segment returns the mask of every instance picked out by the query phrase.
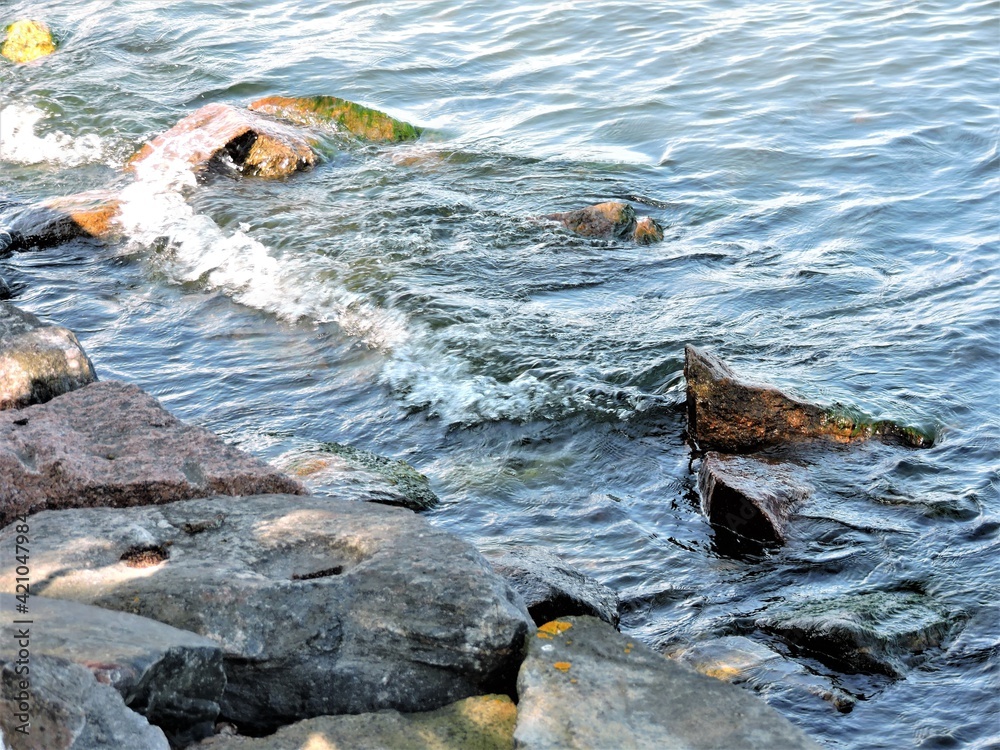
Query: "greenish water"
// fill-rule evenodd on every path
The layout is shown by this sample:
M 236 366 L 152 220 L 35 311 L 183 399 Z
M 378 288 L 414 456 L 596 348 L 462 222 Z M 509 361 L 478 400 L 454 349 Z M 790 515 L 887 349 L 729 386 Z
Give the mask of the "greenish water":
M 486 547 L 535 545 L 554 550 L 622 594 L 624 629 L 665 652 L 711 637 L 742 634 L 778 650 L 825 685 L 854 697 L 849 713 L 775 683 L 756 686 L 766 700 L 831 748 L 990 747 L 1000 742 L 997 695 L 1000 549 L 998 377 L 998 3 L 856 2 L 519 3 L 197 2 L 7 0 L 0 23 L 26 16 L 46 19 L 61 38 L 59 53 L 29 66 L 0 65 L 0 195 L 23 201 L 108 186 L 126 191 L 126 236 L 106 247 L 85 241 L 0 259 L 0 274 L 15 287 L 18 305 L 75 329 L 103 378 L 135 381 L 179 414 L 278 464 L 331 441 L 410 461 L 444 502 L 428 518 Z M 881 444 L 813 451 L 800 457 L 815 491 L 792 525 L 788 545 L 760 557 L 728 558 L 697 508 L 697 458 L 684 438 L 682 358 L 686 342 L 715 351 L 741 372 L 824 404 L 839 403 L 934 431 L 936 446 L 919 452 Z M 129 184 L 120 168 L 140 144 L 206 102 L 246 103 L 262 95 L 318 93 L 346 97 L 434 131 L 415 143 L 373 148 L 330 137 L 318 168 L 280 183 L 218 178 L 201 185 Z M 900 591 L 915 592 L 954 622 L 950 635 L 900 678 L 840 671 L 753 625 L 769 605 Z M 666 241 L 650 247 L 574 237 L 535 217 L 608 199 L 628 200 L 666 227 Z

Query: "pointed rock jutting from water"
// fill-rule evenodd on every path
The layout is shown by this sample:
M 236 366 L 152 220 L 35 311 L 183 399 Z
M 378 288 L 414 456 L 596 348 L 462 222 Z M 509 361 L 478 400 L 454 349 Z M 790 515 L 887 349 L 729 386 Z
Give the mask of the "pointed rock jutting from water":
M 0 51 L 0 55 L 15 63 L 26 63 L 51 54 L 55 51 L 56 47 L 50 30 L 44 22 L 29 20 L 18 20 L 6 28 L 6 39 Z
M 250 110 L 282 119 L 303 126 L 311 127 L 330 125 L 364 140 L 376 142 L 398 142 L 418 139 L 422 129 L 396 119 L 382 112 L 333 96 L 290 97 L 280 96 L 270 96 L 255 101 L 248 106 Z
M 703 451 L 714 450 L 727 453 L 748 453 L 773 445 L 811 438 L 825 438 L 844 443 L 865 440 L 873 437 L 914 447 L 930 447 L 932 440 L 915 428 L 904 427 L 892 422 L 865 420 L 834 409 L 825 408 L 793 399 L 771 386 L 756 384 L 739 378 L 725 363 L 715 356 L 689 345 L 685 349 L 684 373 L 687 383 L 687 406 L 689 434 Z

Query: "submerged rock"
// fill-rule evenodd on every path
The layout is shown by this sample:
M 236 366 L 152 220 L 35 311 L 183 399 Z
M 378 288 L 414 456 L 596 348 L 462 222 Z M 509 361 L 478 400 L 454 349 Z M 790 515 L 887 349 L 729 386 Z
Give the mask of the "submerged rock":
M 587 237 L 602 237 L 622 239 L 632 237 L 636 227 L 636 217 L 634 209 L 627 202 L 611 201 L 568 212 L 549 214 L 546 218 L 557 221 L 574 233 Z
M 662 227 L 654 220 L 650 217 L 646 216 L 636 218 L 636 225 L 633 231 L 633 238 L 636 243 L 642 245 L 654 244 L 662 241 L 664 237 L 664 233 Z
M 772 387 L 742 380 L 719 358 L 688 345 L 685 349 L 684 375 L 687 381 L 688 432 L 702 450 L 715 450 L 728 453 L 746 453 L 771 445 L 808 438 L 823 437 L 846 443 L 875 437 L 915 447 L 930 447 L 932 440 L 914 428 L 903 427 L 888 421 L 870 421 L 833 409 L 827 409 L 793 399 Z
M 146 618 L 69 601 L 30 596 L 31 639 L 30 643 L 31 660 L 40 655 L 61 658 L 88 668 L 102 684 L 110 685 L 122 696 L 126 705 L 166 732 L 176 746 L 212 734 L 225 684 L 221 649 L 213 641 Z M 17 658 L 13 640 L 5 639 L 0 645 L 0 658 L 11 662 Z M 0 612 L 14 612 L 16 602 L 13 594 L 0 594 Z
M 731 748 L 772 750 L 820 748 L 802 732 L 759 699 L 735 686 L 701 675 L 655 652 L 593 617 L 570 617 L 545 624 L 529 642 L 528 654 L 518 676 L 518 714 L 514 745 L 525 750 L 604 750 L 621 747 L 654 750 L 662 748 Z
M 487 695 L 462 700 L 435 711 L 406 714 L 391 710 L 356 715 L 316 717 L 284 727 L 268 737 L 219 736 L 202 742 L 197 747 L 206 750 L 301 750 L 307 748 L 340 748 L 355 750 L 513 750 L 513 735 L 517 709 L 506 695 Z
M 323 443 L 321 449 L 321 453 L 338 457 L 348 466 L 369 474 L 373 474 L 385 480 L 394 491 L 389 493 L 380 492 L 372 493 L 371 501 L 391 505 L 396 505 L 416 511 L 430 510 L 440 503 L 436 494 L 431 490 L 428 478 L 414 469 L 411 465 L 404 461 L 391 459 L 369 451 L 338 443 Z
M 107 239 L 117 234 L 116 220 L 120 213 L 121 202 L 117 195 L 108 191 L 91 191 L 74 195 L 49 199 L 34 204 L 20 205 L 9 208 L 4 212 L 3 231 L 0 240 L 0 252 L 21 251 L 36 247 L 47 247 L 83 237 Z
M 126 707 L 121 696 L 111 687 L 98 681 L 88 669 L 60 658 L 30 653 L 30 679 L 25 679 L 24 667 L 8 657 L 0 657 L 0 727 L 6 747 L 12 750 L 98 750 L 102 748 L 141 748 L 145 750 L 169 750 L 168 741 L 160 729 L 149 724 L 146 718 Z M 22 733 L 17 728 L 25 722 L 31 722 Z
M 800 475 L 802 470 L 790 464 L 764 459 L 741 456 L 725 456 L 715 452 L 708 452 L 703 459 L 698 480 L 702 512 L 715 527 L 725 529 L 750 539 L 765 542 L 784 542 L 785 530 L 792 506 L 808 497 L 810 490 Z
M 314 716 L 393 709 L 408 712 L 432 710 L 472 695 L 510 690 L 526 637 L 534 628 L 521 600 L 470 545 L 405 509 L 310 496 L 268 495 L 255 497 L 198 499 L 151 507 L 83 509 L 40 513 L 31 520 L 33 581 L 43 582 L 36 593 L 143 615 L 210 638 L 223 646 L 228 683 L 222 703 L 221 717 L 258 732 Z M 14 586 L 13 557 L 0 559 L 0 586 Z M 0 532 L 0 545 L 13 546 L 14 526 Z
M 92 364 L 75 335 L 67 328 L 45 325 L 35 316 L 5 302 L 0 302 L 0 410 L 19 409 L 30 405 L 43 403 L 57 396 L 82 387 L 97 380 Z
M 827 599 L 790 602 L 768 608 L 756 621 L 757 627 L 811 653 L 821 660 L 845 672 L 876 673 L 898 678 L 920 662 L 925 651 L 941 645 L 952 629 L 954 621 L 945 608 L 922 595 L 908 592 L 870 592 Z
M 298 129 L 258 114 L 220 103 L 206 105 L 178 122 L 175 126 L 142 147 L 129 163 L 130 170 L 143 163 L 159 164 L 184 163 L 194 168 L 202 168 L 214 159 L 226 156 L 245 173 L 264 178 L 281 178 L 314 165 L 317 159 L 309 138 Z
M 249 109 L 306 126 L 329 124 L 365 140 L 380 142 L 397 142 L 417 139 L 421 133 L 421 129 L 407 123 L 397 120 L 382 112 L 333 96 L 292 97 L 270 96 L 255 101 L 249 105 Z
M 0 525 L 8 524 L 15 515 L 46 509 L 98 506 L 122 506 L 154 504 L 214 494 L 245 495 L 267 492 L 305 493 L 304 486 L 270 466 L 226 444 L 209 431 L 182 423 L 150 396 L 134 385 L 111 381 L 94 383 L 43 403 L 15 411 L 0 411 Z
M 53 53 L 56 48 L 50 29 L 44 22 L 29 20 L 18 20 L 6 28 L 6 39 L 0 50 L 0 54 L 15 63 L 26 63 Z
M 571 567 L 554 554 L 539 549 L 518 549 L 500 554 L 487 554 L 487 558 L 496 572 L 501 575 L 524 600 L 535 623 L 541 625 L 558 617 L 577 615 L 595 616 L 617 628 L 619 621 L 619 607 L 618 596 L 614 591 Z

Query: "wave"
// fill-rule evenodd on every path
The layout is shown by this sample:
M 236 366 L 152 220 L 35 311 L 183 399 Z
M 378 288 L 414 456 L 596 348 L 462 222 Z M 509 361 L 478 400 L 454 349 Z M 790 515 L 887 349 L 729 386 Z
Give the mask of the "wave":
M 0 161 L 21 164 L 50 164 L 60 166 L 78 166 L 82 164 L 103 162 L 109 158 L 108 149 L 97 134 L 87 134 L 75 137 L 56 130 L 41 137 L 36 134 L 36 125 L 49 114 L 34 106 L 14 103 L 7 105 L 0 113 Z

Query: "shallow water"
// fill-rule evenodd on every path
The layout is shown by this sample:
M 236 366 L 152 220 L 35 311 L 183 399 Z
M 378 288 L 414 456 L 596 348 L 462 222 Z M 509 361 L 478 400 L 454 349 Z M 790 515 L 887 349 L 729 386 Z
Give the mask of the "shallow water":
M 848 713 L 778 682 L 755 685 L 765 699 L 830 747 L 987 747 L 1000 742 L 996 678 L 1000 659 L 998 417 L 998 47 L 996 2 L 779 2 L 749 7 L 736 2 L 630 3 L 269 2 L 7 1 L 0 22 L 27 16 L 46 19 L 62 39 L 58 54 L 29 66 L 0 65 L 0 197 L 33 199 L 110 186 L 125 191 L 124 237 L 108 246 L 83 241 L 0 259 L 0 270 L 25 308 L 75 329 L 103 378 L 136 381 L 177 414 L 279 464 L 323 441 L 345 442 L 412 462 L 445 500 L 429 519 L 486 547 L 537 545 L 556 551 L 622 594 L 625 629 L 666 652 L 709 637 L 739 633 L 772 646 L 823 684 L 855 697 Z M 699 463 L 684 435 L 682 359 L 686 342 L 714 350 L 738 371 L 823 403 L 841 403 L 932 430 L 936 446 L 923 452 L 877 444 L 796 453 L 814 489 L 783 548 L 749 556 L 729 556 L 699 512 L 695 478 Z M 207 101 L 242 103 L 271 94 L 339 94 L 433 130 L 416 143 L 376 148 L 329 136 L 318 168 L 280 183 L 220 178 L 196 186 L 184 173 L 130 185 L 120 168 L 139 145 Z M 917 592 L 949 612 L 952 631 L 901 679 L 847 673 L 798 652 L 754 625 L 760 612 L 779 603 L 898 589 Z M 666 226 L 666 241 L 650 247 L 575 237 L 535 217 L 608 199 L 625 199 Z

